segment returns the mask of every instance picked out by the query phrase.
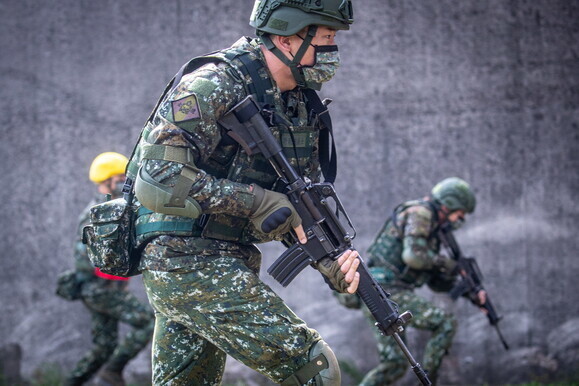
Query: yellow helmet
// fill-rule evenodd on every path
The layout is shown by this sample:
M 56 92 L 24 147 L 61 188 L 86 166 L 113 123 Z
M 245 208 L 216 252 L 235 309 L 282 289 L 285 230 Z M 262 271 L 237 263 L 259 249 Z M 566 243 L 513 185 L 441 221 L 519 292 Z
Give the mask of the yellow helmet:
M 124 155 L 114 152 L 105 152 L 98 155 L 93 161 L 90 167 L 89 178 L 94 183 L 98 184 L 110 178 L 115 175 L 124 174 L 129 160 Z

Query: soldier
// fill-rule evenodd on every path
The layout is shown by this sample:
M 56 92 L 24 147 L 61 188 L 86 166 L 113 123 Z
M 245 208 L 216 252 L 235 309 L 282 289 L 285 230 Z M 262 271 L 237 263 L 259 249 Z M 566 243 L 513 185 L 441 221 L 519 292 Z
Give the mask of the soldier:
M 91 314 L 93 347 L 77 364 L 66 380 L 65 385 L 82 385 L 106 363 L 99 376 L 102 385 L 124 385 L 122 374 L 125 365 L 145 347 L 151 338 L 154 326 L 154 316 L 149 307 L 141 303 L 134 295 L 127 291 L 128 279 L 103 273 L 97 268 L 93 267 L 88 258 L 86 246 L 82 242 L 82 228 L 89 223 L 89 208 L 102 201 L 108 193 L 114 198 L 120 197 L 125 178 L 124 174 L 128 159 L 120 153 L 106 152 L 97 156 L 91 164 L 89 175 L 90 180 L 96 184 L 99 195 L 95 197 L 81 214 L 74 254 L 75 258 L 76 279 L 80 286 L 80 297 Z M 119 321 L 130 325 L 134 328 L 119 345 L 117 341 Z
M 474 211 L 476 202 L 475 197 L 469 185 L 461 179 L 452 177 L 439 182 L 432 190 L 430 196 L 420 200 L 408 201 L 396 207 L 369 248 L 367 261 L 370 271 L 401 310 L 409 310 L 414 315 L 409 324 L 414 328 L 431 331 L 432 335 L 426 346 L 422 364 L 434 384 L 443 358 L 451 344 L 457 325 L 455 317 L 414 293 L 414 289 L 426 284 L 434 291 L 450 291 L 454 284 L 458 274 L 455 269 L 455 261 L 440 254 L 440 243 L 438 232 L 442 225 L 450 222 L 455 230 L 464 222 L 466 214 Z M 365 386 L 388 385 L 403 376 L 407 369 L 408 363 L 401 350 L 390 337 L 380 335 L 377 330 L 373 329 L 377 338 L 380 364 L 366 375 L 361 384 Z M 343 305 L 358 309 L 361 305 L 356 296 L 341 295 L 337 296 Z M 478 293 L 480 304 L 484 304 L 486 295 L 483 290 Z M 366 317 L 373 326 L 374 320 L 365 308 Z
M 221 383 L 226 353 L 278 383 L 285 385 L 340 385 L 339 365 L 332 351 L 316 331 L 307 327 L 259 277 L 261 254 L 254 244 L 278 240 L 293 229 L 302 242 L 306 240 L 301 221 L 285 194 L 276 192 L 281 186 L 272 167 L 262 155 L 249 156 L 226 132 L 218 121 L 250 93 L 270 115 L 266 118 L 294 167 L 313 181 L 319 181 L 325 152 L 318 138 L 329 131 L 315 106 L 323 106 L 314 91 L 333 76 L 340 62 L 335 37 L 337 30 L 347 30 L 353 20 L 350 0 L 320 0 L 315 3 L 289 0 L 257 0 L 250 21 L 259 38 L 241 38 L 231 47 L 191 61 L 169 85 L 146 125 L 134 156 L 130 162 L 127 188 L 134 181 L 135 196 L 141 205 L 136 223 L 138 245 L 145 245 L 140 267 L 149 299 L 157 314 L 153 346 L 153 384 L 214 385 Z M 359 280 L 357 251 L 347 251 L 325 272 L 333 287 L 355 293 Z

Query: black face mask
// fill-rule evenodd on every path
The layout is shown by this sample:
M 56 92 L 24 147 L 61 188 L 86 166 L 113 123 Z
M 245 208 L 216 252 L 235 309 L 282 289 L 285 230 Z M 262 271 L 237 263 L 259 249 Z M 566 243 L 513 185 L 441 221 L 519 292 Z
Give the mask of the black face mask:
M 112 199 L 118 198 L 122 196 L 122 192 L 124 185 L 124 181 L 121 181 L 117 182 L 113 185 L 112 181 L 107 184 L 107 188 L 109 189 Z

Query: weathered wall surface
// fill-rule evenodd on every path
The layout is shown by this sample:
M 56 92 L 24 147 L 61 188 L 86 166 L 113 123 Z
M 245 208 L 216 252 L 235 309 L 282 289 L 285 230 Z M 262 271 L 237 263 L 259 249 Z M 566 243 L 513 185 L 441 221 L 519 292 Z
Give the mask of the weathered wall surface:
M 576 202 L 579 185 L 579 5 L 576 0 L 508 0 L 418 1 L 356 0 L 354 29 L 339 36 L 343 65 L 335 79 L 322 90 L 322 96 L 335 99 L 331 106 L 340 156 L 338 190 L 358 229 L 357 247 L 364 252 L 394 206 L 405 199 L 422 197 L 436 181 L 453 174 L 469 180 L 476 190 L 480 206 L 457 236 L 466 254 L 478 256 L 490 294 L 503 315 L 502 330 L 513 349 L 505 353 L 485 317 L 464 301 L 453 304 L 442 296 L 422 293 L 458 315 L 461 325 L 441 376 L 443 384 L 502 384 L 533 380 L 564 379 L 579 367 L 578 247 L 579 207 Z M 93 193 L 87 177 L 89 163 L 99 152 L 111 150 L 129 154 L 141 126 L 166 82 L 189 57 L 227 46 L 240 36 L 253 34 L 247 23 L 253 0 L 186 1 L 72 0 L 0 0 L 0 174 L 1 178 L 0 287 L 3 305 L 0 322 L 0 353 L 10 352 L 12 342 L 21 346 L 22 374 L 29 378 L 42 363 L 54 362 L 67 371 L 89 344 L 88 316 L 81 305 L 54 297 L 56 275 L 72 265 L 72 241 L 78 214 Z M 285 290 L 271 281 L 263 271 L 263 277 L 311 326 L 319 330 L 341 358 L 365 372 L 378 363 L 371 333 L 360 313 L 340 308 L 315 271 L 309 270 Z M 231 360 L 226 380 L 264 383 L 264 379 Z M 138 380 L 148 376 L 150 362 L 145 352 L 129 367 L 128 379 Z M 282 251 L 278 245 L 266 245 L 264 268 Z M 411 331 L 410 345 L 416 355 L 426 335 Z M 131 287 L 144 297 L 140 278 L 135 278 Z M 411 375 L 400 383 L 411 384 Z

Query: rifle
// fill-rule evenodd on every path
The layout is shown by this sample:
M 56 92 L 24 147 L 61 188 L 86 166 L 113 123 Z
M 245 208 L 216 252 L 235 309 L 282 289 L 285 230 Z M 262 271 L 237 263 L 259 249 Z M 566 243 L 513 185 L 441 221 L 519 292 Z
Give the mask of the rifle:
M 286 286 L 308 265 L 314 264 L 324 258 L 336 259 L 345 251 L 353 248 L 352 241 L 355 236 L 355 230 L 331 183 L 312 183 L 306 178 L 300 177 L 286 158 L 278 141 L 273 135 L 258 106 L 251 96 L 248 96 L 223 117 L 218 122 L 228 130 L 228 135 L 237 141 L 249 155 L 262 154 L 271 164 L 286 187 L 286 194 L 302 220 L 302 224 L 308 240 L 305 244 L 299 243 L 295 235 L 291 234 L 293 244 L 272 264 L 268 271 L 282 286 Z M 403 331 L 403 327 L 412 317 L 410 312 L 398 313 L 397 305 L 388 298 L 389 296 L 369 273 L 366 265 L 360 257 L 359 273 L 360 279 L 357 293 L 375 318 L 377 327 L 383 334 L 393 337 L 404 353 L 417 376 L 423 385 L 432 385 L 421 365 L 413 357 L 399 335 Z M 341 213 L 354 233 L 352 237 L 340 221 Z M 265 115 L 271 112 L 263 111 Z
M 462 296 L 466 296 L 477 306 L 485 309 L 487 317 L 491 326 L 493 326 L 496 330 L 505 350 L 509 350 L 509 347 L 500 330 L 498 324 L 502 317 L 498 315 L 487 293 L 485 304 L 480 304 L 478 297 L 478 291 L 485 290 L 482 283 L 483 277 L 476 260 L 474 257 L 465 257 L 462 253 L 454 236 L 450 224 L 446 224 L 441 227 L 439 233 L 441 241 L 448 251 L 451 258 L 457 262 L 457 268 L 462 278 L 449 292 L 452 299 L 455 300 Z

